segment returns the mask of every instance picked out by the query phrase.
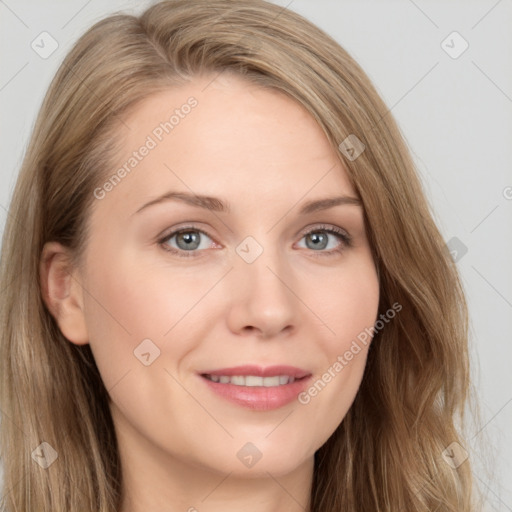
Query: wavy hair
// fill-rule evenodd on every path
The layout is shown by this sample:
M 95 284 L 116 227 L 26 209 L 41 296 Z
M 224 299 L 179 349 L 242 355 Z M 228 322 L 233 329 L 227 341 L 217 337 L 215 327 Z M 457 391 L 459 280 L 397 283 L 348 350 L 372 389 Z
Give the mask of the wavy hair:
M 108 398 L 89 346 L 73 345 L 63 336 L 43 300 L 39 272 L 42 249 L 47 241 L 57 241 L 73 250 L 77 262 L 88 238 L 88 214 L 94 202 L 94 189 L 111 173 L 113 157 L 123 138 L 116 129 L 125 113 L 149 95 L 186 82 L 203 73 L 233 72 L 254 84 L 281 91 L 305 107 L 317 121 L 348 172 L 349 178 L 363 204 L 366 228 L 380 280 L 380 313 L 397 301 L 402 307 L 400 314 L 374 337 L 361 385 L 349 412 L 326 443 L 316 451 L 310 512 L 432 512 L 467 512 L 476 510 L 472 500 L 472 474 L 469 459 L 454 469 L 443 459 L 443 451 L 455 441 L 464 447 L 463 427 L 470 386 L 469 374 L 467 305 L 457 271 L 433 218 L 406 144 L 392 115 L 363 70 L 335 40 L 297 13 L 262 0 L 173 0 L 157 3 L 138 16 L 116 14 L 99 21 L 78 40 L 61 65 L 45 96 L 19 173 L 4 232 L 1 260 L 0 406 L 2 413 L 0 449 L 4 470 L 4 491 L 1 510 L 8 512 L 67 512 L 71 510 L 118 512 L 122 487 L 122 473 Z M 33 461 L 42 442 L 58 448 L 58 463 L 44 469 Z M 353 161 L 337 148 L 351 134 L 366 144 L 363 153 Z

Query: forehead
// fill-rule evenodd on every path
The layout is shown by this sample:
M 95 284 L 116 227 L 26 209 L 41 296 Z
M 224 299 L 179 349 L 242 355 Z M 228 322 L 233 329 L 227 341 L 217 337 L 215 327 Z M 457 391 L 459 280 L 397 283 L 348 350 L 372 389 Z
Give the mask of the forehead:
M 189 83 L 156 93 L 142 101 L 125 116 L 121 132 L 121 150 L 111 171 L 111 176 L 124 167 L 122 182 L 115 186 L 112 195 L 126 199 L 147 198 L 170 187 L 200 193 L 223 196 L 236 195 L 241 191 L 258 193 L 270 197 L 277 190 L 284 201 L 283 192 L 296 200 L 310 192 L 314 194 L 333 192 L 355 194 L 340 159 L 317 122 L 303 106 L 282 92 L 257 86 L 235 76 L 223 73 L 193 78 Z

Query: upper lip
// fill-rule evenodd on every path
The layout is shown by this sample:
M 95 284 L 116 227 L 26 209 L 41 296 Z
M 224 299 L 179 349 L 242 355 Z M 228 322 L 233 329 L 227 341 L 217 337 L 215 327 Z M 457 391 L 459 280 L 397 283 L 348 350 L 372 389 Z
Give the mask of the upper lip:
M 266 377 L 279 376 L 284 375 L 298 379 L 311 375 L 311 373 L 306 370 L 288 365 L 277 365 L 264 367 L 253 365 L 243 365 L 234 367 L 211 370 L 201 372 L 202 375 L 234 376 L 248 376 L 246 375 Z

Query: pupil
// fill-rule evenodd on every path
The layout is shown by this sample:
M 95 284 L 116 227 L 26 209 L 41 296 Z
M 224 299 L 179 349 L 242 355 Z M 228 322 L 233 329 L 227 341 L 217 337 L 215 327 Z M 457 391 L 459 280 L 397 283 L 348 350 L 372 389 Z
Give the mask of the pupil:
M 180 240 L 184 240 L 185 242 L 185 249 L 189 248 L 187 249 L 193 248 L 193 249 L 197 248 L 198 244 L 198 234 L 193 232 L 185 232 L 178 235 L 177 239 L 178 245 Z M 194 242 L 195 240 L 196 244 L 194 246 Z
M 310 239 L 314 241 L 313 247 L 319 248 L 317 247 L 321 246 L 321 248 L 325 248 L 326 244 L 325 243 L 327 239 L 327 237 L 323 234 L 316 234 L 314 233 L 310 235 Z M 323 237 L 324 244 L 321 243 L 322 239 Z

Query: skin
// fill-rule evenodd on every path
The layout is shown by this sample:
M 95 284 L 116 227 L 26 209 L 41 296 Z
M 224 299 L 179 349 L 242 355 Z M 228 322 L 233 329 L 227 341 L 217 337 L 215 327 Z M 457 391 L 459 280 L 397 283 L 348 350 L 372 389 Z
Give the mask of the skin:
M 306 406 L 295 401 L 272 411 L 256 411 L 231 403 L 211 391 L 197 372 L 246 364 L 286 364 L 309 370 L 316 381 L 346 351 L 359 333 L 373 325 L 377 317 L 379 294 L 378 280 L 364 226 L 362 205 L 347 204 L 304 215 L 297 213 L 306 201 L 341 195 L 357 197 L 339 158 L 315 120 L 303 107 L 280 92 L 262 89 L 224 73 L 218 77 L 206 76 L 147 98 L 124 118 L 123 148 L 116 163 L 121 166 L 171 112 L 193 95 L 199 103 L 119 184 L 94 204 L 90 213 L 91 237 L 80 267 L 70 267 L 67 249 L 52 241 L 45 246 L 40 264 L 45 300 L 66 338 L 77 344 L 89 343 L 111 400 L 111 410 L 118 438 L 125 485 L 121 512 L 174 511 L 226 512 L 243 510 L 253 512 L 308 511 L 315 451 L 322 446 L 342 421 L 354 399 L 364 373 L 368 346 L 363 348 Z M 231 212 L 214 212 L 177 201 L 165 201 L 135 213 L 144 204 L 170 190 L 217 196 L 230 204 Z M 189 223 L 205 231 L 195 257 L 180 257 L 165 250 L 164 245 L 186 253 L 186 241 L 179 244 L 177 235 L 161 244 L 158 240 Z M 160 356 L 146 367 L 133 352 L 145 338 L 160 348 Z M 235 250 L 250 235 L 264 250 L 253 263 L 247 263 Z M 249 441 L 258 448 L 262 458 L 249 469 L 236 455 Z M 351 236 L 351 245 L 317 227 L 339 227 Z M 307 231 L 329 237 L 327 245 L 314 246 Z M 341 246 L 341 253 L 325 254 Z

